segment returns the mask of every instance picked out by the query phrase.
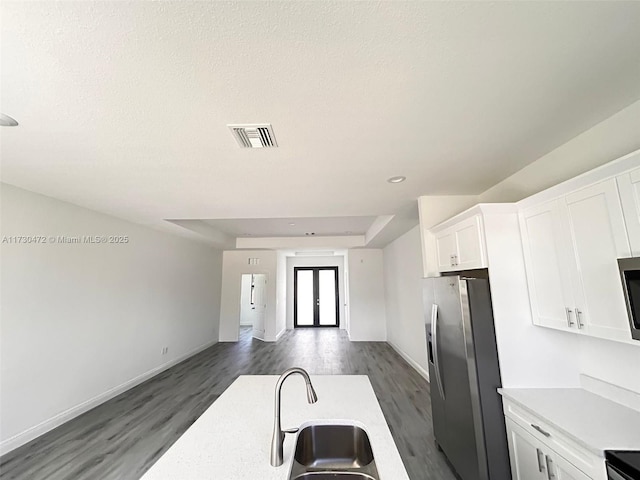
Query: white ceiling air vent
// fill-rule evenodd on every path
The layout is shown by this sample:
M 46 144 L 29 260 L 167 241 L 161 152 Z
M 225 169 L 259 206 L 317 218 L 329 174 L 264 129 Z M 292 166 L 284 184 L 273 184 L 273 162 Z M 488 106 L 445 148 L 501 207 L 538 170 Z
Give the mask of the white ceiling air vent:
M 229 127 L 240 146 L 244 148 L 252 148 L 277 147 L 277 143 L 273 132 L 271 124 L 250 124 L 242 125 L 230 124 Z

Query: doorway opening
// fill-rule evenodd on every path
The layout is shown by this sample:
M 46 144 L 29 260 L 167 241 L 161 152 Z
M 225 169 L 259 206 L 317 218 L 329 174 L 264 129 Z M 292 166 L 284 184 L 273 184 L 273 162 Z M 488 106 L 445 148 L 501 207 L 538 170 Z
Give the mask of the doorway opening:
M 294 327 L 340 327 L 339 309 L 338 267 L 294 267 Z
M 240 318 L 239 326 L 241 330 L 244 328 L 251 329 L 253 337 L 264 340 L 265 334 L 266 298 L 266 294 L 267 274 L 242 274 L 241 279 Z

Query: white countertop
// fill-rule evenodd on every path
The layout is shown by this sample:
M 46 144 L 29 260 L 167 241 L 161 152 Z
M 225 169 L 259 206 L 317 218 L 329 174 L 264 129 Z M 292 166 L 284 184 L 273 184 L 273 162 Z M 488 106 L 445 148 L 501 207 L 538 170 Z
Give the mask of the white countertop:
M 580 388 L 554 389 L 508 389 L 497 389 L 501 395 L 540 417 L 563 433 L 569 436 L 589 450 L 601 456 L 605 450 L 640 450 L 640 412 L 624 406 Z
M 286 435 L 284 447 L 284 464 L 276 469 L 270 465 L 269 460 L 274 411 L 274 391 L 278 376 L 240 376 L 144 475 L 143 480 L 183 480 L 213 479 L 236 480 L 244 479 L 283 480 L 288 478 L 296 435 Z M 286 379 L 282 389 L 282 429 L 296 427 L 311 420 L 345 420 L 358 422 L 369 435 L 377 467 L 381 480 L 405 480 L 409 479 L 368 377 L 360 375 L 328 375 L 310 376 L 318 397 L 318 403 L 307 404 L 304 379 L 296 374 Z

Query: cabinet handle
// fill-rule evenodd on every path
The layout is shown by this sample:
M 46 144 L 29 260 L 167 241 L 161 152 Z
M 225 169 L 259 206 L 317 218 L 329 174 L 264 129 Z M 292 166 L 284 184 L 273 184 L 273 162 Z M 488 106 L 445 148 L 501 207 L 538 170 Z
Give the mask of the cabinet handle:
M 545 467 L 542 459 L 543 455 L 543 452 L 538 448 L 536 448 L 537 460 L 538 464 L 539 472 L 543 472 L 545 469 Z
M 578 328 L 578 329 L 582 329 L 584 326 L 584 325 L 581 318 L 582 312 L 580 309 L 577 308 L 575 309 Z
M 532 427 L 536 430 L 542 434 L 546 437 L 550 437 L 552 435 L 548 432 L 547 432 L 539 426 L 535 424 L 531 424 Z
M 554 472 L 553 474 L 552 467 L 552 459 L 547 455 L 546 454 L 545 458 L 547 470 L 547 474 L 548 480 L 552 480 L 556 478 L 556 476 Z
M 572 328 L 571 327 L 575 324 L 574 323 L 571 319 L 571 315 L 573 312 L 574 311 L 567 307 L 565 307 L 565 309 L 567 320 L 568 327 Z
M 457 254 L 452 256 L 454 257 L 454 265 L 456 266 L 458 265 Z

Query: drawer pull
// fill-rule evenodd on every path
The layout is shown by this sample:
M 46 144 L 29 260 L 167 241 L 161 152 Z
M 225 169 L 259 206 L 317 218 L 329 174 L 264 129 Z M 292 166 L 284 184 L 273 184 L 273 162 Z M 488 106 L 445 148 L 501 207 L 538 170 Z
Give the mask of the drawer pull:
M 531 428 L 532 427 L 536 430 L 542 434 L 546 437 L 550 437 L 552 435 L 548 432 L 547 432 L 539 426 L 535 424 L 531 424 Z

